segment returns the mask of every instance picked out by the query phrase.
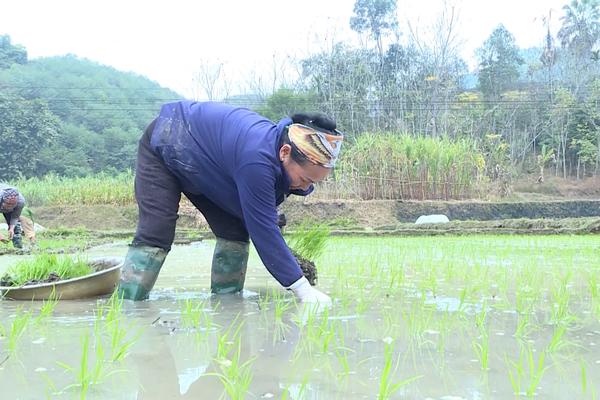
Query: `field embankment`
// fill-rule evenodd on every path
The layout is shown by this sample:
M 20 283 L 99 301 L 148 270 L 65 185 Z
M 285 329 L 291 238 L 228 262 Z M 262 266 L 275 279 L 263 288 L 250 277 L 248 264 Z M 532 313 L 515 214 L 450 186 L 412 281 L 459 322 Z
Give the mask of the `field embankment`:
M 360 234 L 391 234 L 499 233 L 600 233 L 600 200 L 592 200 L 502 203 L 468 202 L 432 202 L 368 201 L 296 201 L 286 202 L 282 208 L 286 215 L 290 229 L 303 221 L 325 222 L 335 231 Z M 36 222 L 50 228 L 81 228 L 100 231 L 134 231 L 137 220 L 137 207 L 133 205 L 65 205 L 61 206 L 40 206 L 33 209 Z M 208 231 L 208 227 L 201 214 L 184 201 L 180 210 L 179 228 L 194 228 L 200 231 Z M 423 214 L 445 214 L 452 221 L 448 224 L 428 225 L 415 225 L 414 221 Z

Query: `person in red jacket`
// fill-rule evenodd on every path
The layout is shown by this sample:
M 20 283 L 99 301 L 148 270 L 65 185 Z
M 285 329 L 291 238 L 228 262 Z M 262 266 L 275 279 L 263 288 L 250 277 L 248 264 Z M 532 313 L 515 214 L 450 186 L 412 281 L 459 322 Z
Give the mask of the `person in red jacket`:
M 205 217 L 216 238 L 211 274 L 211 290 L 215 293 L 230 293 L 242 290 L 245 278 L 250 238 L 264 265 L 281 285 L 293 291 L 302 302 L 329 302 L 330 298 L 309 284 L 284 240 L 278 225 L 277 207 L 290 194 L 305 196 L 313 192 L 314 184 L 328 177 L 338 157 L 343 137 L 333 120 L 320 113 L 301 113 L 274 123 L 253 111 L 220 103 L 181 101 L 163 105 L 159 115 L 146 130 L 140 141 L 136 166 L 135 192 L 139 210 L 138 226 L 124 263 L 118 290 L 123 298 L 137 300 L 147 298 L 173 242 L 180 198 L 182 192 Z

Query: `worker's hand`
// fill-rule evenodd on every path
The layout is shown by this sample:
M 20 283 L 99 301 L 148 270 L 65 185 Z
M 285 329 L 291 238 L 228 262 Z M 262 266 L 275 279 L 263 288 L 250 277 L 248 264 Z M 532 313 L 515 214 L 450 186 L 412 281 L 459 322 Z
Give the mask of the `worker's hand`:
M 302 276 L 302 277 L 291 285 L 287 289 L 291 290 L 301 302 L 305 303 L 309 303 L 330 304 L 332 299 L 327 295 L 311 286 L 306 277 Z
M 1 233 L 0 236 L 0 242 L 5 242 L 7 241 Z
M 14 226 L 10 226 L 8 230 L 8 240 L 12 240 L 13 236 L 14 236 L 14 232 L 15 226 L 13 225 Z

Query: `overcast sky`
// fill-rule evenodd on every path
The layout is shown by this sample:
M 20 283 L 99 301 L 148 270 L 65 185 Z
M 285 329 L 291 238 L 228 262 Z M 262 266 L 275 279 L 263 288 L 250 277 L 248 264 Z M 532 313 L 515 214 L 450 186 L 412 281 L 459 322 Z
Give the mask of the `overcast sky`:
M 144 0 L 12 0 L 3 2 L 0 12 L 0 34 L 9 34 L 13 42 L 25 46 L 31 58 L 71 53 L 126 71 L 134 71 L 189 97 L 196 95 L 192 77 L 201 69 L 201 65 L 223 63 L 225 72 L 230 81 L 249 81 L 248 73 L 254 71 L 268 81 L 274 54 L 278 61 L 288 56 L 297 59 L 317 51 L 333 40 L 360 40 L 348 27 L 354 0 L 255 0 L 170 0 L 166 1 Z M 499 24 L 503 23 L 515 37 L 518 45 L 522 47 L 541 46 L 545 32 L 542 18 L 552 10 L 550 27 L 555 32 L 559 29 L 564 0 L 454 0 L 447 3 L 455 5 L 459 16 L 459 33 L 464 43 L 463 57 L 473 66 L 473 53 Z M 398 20 L 402 31 L 407 31 L 407 21 L 425 33 L 443 7 L 443 0 L 398 0 Z

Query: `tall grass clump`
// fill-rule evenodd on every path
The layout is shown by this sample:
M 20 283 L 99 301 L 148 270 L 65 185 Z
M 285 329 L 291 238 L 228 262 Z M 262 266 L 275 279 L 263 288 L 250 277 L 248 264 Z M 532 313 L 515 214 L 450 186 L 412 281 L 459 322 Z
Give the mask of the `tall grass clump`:
M 73 259 L 67 256 L 58 256 L 51 254 L 41 254 L 30 260 L 21 261 L 10 267 L 2 280 L 12 286 L 21 286 L 29 282 L 39 281 L 48 279 L 53 274 L 57 275 L 61 280 L 73 278 L 89 274 L 93 272 L 87 261 L 79 258 Z
M 51 174 L 41 178 L 31 178 L 18 180 L 15 184 L 28 200 L 28 205 L 32 206 L 55 205 L 81 205 L 112 204 L 116 205 L 135 204 L 133 189 L 133 183 L 134 175 L 132 171 L 115 174 L 101 173 L 84 177 L 62 177 Z
M 324 185 L 336 186 L 344 186 L 345 191 L 356 194 L 361 199 L 420 199 L 459 199 L 469 197 L 474 193 L 476 184 L 483 178 L 485 166 L 484 158 L 473 141 L 466 139 L 451 140 L 447 138 L 414 137 L 407 134 L 388 133 L 364 134 L 358 137 L 354 144 L 345 149 L 332 180 Z

